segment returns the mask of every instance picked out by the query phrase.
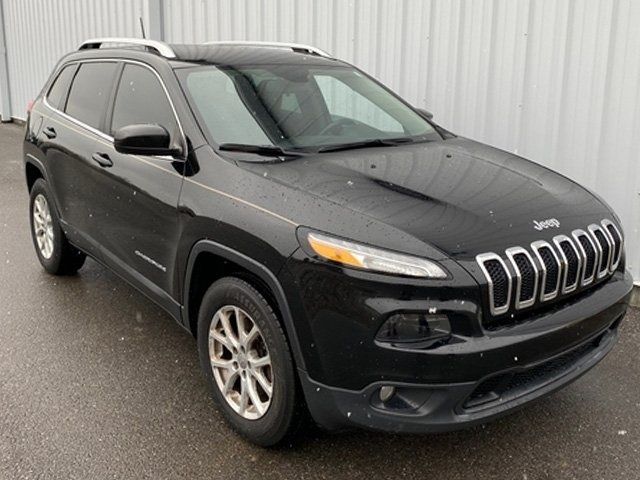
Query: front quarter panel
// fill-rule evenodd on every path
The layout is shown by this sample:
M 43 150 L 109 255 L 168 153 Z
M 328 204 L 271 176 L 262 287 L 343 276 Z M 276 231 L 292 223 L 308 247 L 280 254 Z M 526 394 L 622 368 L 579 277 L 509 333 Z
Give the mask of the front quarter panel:
M 221 158 L 208 146 L 204 146 L 193 151 L 188 161 L 179 207 L 184 224 L 184 229 L 180 251 L 190 251 L 193 245 L 200 240 L 207 239 L 229 247 L 265 265 L 270 271 L 277 273 L 291 253 L 298 247 L 295 234 L 296 224 L 290 219 L 268 208 L 268 204 L 274 201 L 257 181 L 232 163 Z M 187 258 L 182 258 L 185 265 Z
M 192 252 L 193 246 L 205 239 L 228 248 L 262 265 L 278 279 L 290 308 L 296 335 L 301 345 L 305 363 L 319 379 L 323 377 L 320 372 L 330 369 L 332 365 L 320 365 L 317 348 L 308 346 L 314 343 L 313 322 L 320 317 L 316 315 L 318 306 L 307 305 L 301 295 L 301 289 L 324 288 L 321 284 L 306 281 L 316 276 L 303 273 L 323 269 L 324 264 L 306 256 L 299 247 L 296 232 L 298 227 L 305 226 L 373 245 L 416 254 L 441 261 L 453 277 L 444 283 L 446 292 L 453 291 L 452 287 L 465 285 L 470 291 L 478 285 L 453 262 L 442 258 L 442 254 L 418 239 L 376 220 L 271 179 L 267 171 L 258 174 L 221 157 L 208 145 L 193 151 L 188 162 L 179 207 L 184 228 L 179 252 Z M 345 271 L 341 276 L 334 267 L 326 266 L 335 274 L 334 279 L 352 279 L 363 273 Z M 400 284 L 405 280 L 399 280 L 391 290 L 401 299 L 408 290 Z M 477 302 L 469 301 L 472 295 L 468 295 L 466 307 L 476 315 Z M 189 257 L 186 253 L 181 259 L 183 263 L 177 271 L 186 272 Z M 293 254 L 297 260 L 289 268 L 283 268 Z M 452 297 L 441 297 L 444 302 L 450 301 Z M 342 280 L 333 287 L 344 286 Z M 327 336 L 322 342 L 332 340 Z M 383 311 L 391 307 L 385 304 Z M 393 283 L 394 278 L 385 277 Z M 323 298 L 319 289 L 318 298 Z M 432 294 L 427 292 L 425 299 Z M 187 282 L 185 278 L 183 291 Z

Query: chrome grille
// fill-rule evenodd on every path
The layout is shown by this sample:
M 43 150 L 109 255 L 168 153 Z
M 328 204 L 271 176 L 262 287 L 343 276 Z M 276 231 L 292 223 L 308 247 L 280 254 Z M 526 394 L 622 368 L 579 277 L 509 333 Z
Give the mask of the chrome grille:
M 555 236 L 551 243 L 543 240 L 532 242 L 529 249 L 519 246 L 512 247 L 505 250 L 507 262 L 499 254 L 492 252 L 479 255 L 475 258 L 487 281 L 488 287 L 488 302 L 492 316 L 497 316 L 508 312 L 512 307 L 518 310 L 532 306 L 538 302 L 546 302 L 562 295 L 571 293 L 600 279 L 613 272 L 618 266 L 623 254 L 623 238 L 617 226 L 609 220 L 603 220 L 600 225 L 596 224 L 589 225 L 586 230 L 579 229 L 572 231 L 571 236 L 563 235 Z

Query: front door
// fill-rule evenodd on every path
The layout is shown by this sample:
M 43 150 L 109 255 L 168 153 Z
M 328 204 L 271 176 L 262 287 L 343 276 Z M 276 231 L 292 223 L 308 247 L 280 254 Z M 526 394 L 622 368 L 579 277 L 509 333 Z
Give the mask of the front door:
M 183 178 L 180 160 L 162 157 L 130 155 L 117 152 L 112 142 L 100 144 L 94 154 L 104 159 L 102 187 L 96 194 L 96 205 L 100 206 L 94 232 L 103 250 L 103 257 L 106 263 L 117 271 L 148 291 L 157 299 L 171 302 L 171 290 L 179 232 L 177 205 Z M 119 127 L 136 124 L 157 124 L 162 126 L 175 137 L 180 137 L 177 120 L 164 88 L 154 70 L 144 65 L 125 62 L 115 93 L 112 110 L 105 119 L 106 130 L 112 136 Z

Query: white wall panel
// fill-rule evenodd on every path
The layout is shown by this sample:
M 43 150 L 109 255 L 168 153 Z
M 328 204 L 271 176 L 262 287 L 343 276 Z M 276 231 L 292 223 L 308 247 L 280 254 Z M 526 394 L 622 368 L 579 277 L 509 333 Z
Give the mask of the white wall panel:
M 139 36 L 138 16 L 148 20 L 149 8 L 162 5 L 165 40 L 172 42 L 198 42 L 208 40 L 274 40 L 313 44 L 363 68 L 415 104 L 433 111 L 438 122 L 455 132 L 522 155 L 563 173 L 601 194 L 622 217 L 628 245 L 628 261 L 636 279 L 640 282 L 640 54 L 640 0 L 101 0 L 1 0 L 4 4 L 12 110 L 15 116 L 24 117 L 25 104 L 36 95 L 59 56 L 75 48 L 83 39 L 94 36 Z M 540 217 L 553 216 L 553 212 L 540 212 Z
M 621 216 L 627 237 L 628 263 L 640 282 L 640 54 L 640 1 L 634 0 L 216 0 L 165 0 L 166 41 L 197 42 L 208 40 L 254 40 L 291 41 L 315 45 L 366 70 L 412 102 L 435 113 L 437 121 L 457 133 L 509 150 L 559 171 L 602 194 Z M 540 212 L 540 217 L 553 216 L 553 212 Z

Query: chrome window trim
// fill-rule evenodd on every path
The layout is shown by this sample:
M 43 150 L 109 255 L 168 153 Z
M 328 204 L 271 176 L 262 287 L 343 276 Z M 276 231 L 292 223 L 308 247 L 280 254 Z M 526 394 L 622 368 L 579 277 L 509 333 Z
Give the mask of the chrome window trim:
M 493 252 L 476 255 L 476 260 L 485 277 L 486 278 L 489 292 L 489 305 L 491 314 L 495 316 L 508 312 L 511 303 L 512 283 L 512 276 L 506 264 L 500 256 Z M 494 289 L 493 282 L 489 273 L 484 264 L 487 260 L 497 260 L 503 268 L 507 277 L 507 300 L 505 305 L 500 307 L 495 307 L 494 296 Z
M 74 60 L 64 64 L 59 67 L 52 75 L 45 86 L 42 91 L 43 99 L 46 103 L 49 108 L 54 109 L 48 102 L 48 97 L 54 85 L 59 78 L 62 72 L 65 68 L 73 66 L 78 64 L 78 62 Z M 72 82 L 75 77 L 72 77 Z
M 553 247 L 549 242 L 543 240 L 539 240 L 531 243 L 532 250 L 541 267 L 540 274 L 541 272 L 540 291 L 540 301 L 543 302 L 551 300 L 557 297 L 559 293 L 563 269 L 562 263 Z M 547 247 L 551 252 L 556 262 L 558 268 L 558 272 L 555 289 L 551 293 L 545 294 L 545 287 L 547 274 L 547 270 L 545 264 L 539 251 L 542 247 Z
M 570 293 L 576 290 L 580 281 L 582 269 L 582 260 L 579 252 L 570 237 L 563 234 L 553 237 L 553 242 L 556 246 L 559 252 L 561 260 L 564 264 L 562 285 L 561 293 L 564 294 Z M 574 251 L 578 262 L 576 280 L 573 284 L 567 285 L 568 278 L 569 262 L 564 252 L 561 247 L 561 243 L 568 242 L 571 247 Z
M 608 234 L 606 234 L 601 226 L 597 224 L 592 224 L 587 227 L 592 236 L 595 243 L 598 247 L 599 252 L 600 252 L 596 275 L 597 279 L 604 278 L 608 274 L 609 270 L 609 265 L 611 264 L 612 246 Z M 595 234 L 596 231 L 600 231 L 603 235 L 609 246 L 609 253 L 608 257 L 606 261 L 606 268 L 601 271 L 600 268 L 602 257 L 604 255 L 604 251 L 602 247 Z
M 93 63 L 127 63 L 141 66 L 146 68 L 153 72 L 160 83 L 171 108 L 180 132 L 180 139 L 184 152 L 185 159 L 187 146 L 186 137 L 182 125 L 178 117 L 176 109 L 163 80 L 157 71 L 152 67 L 146 63 L 134 60 L 113 58 L 76 60 L 62 66 L 59 71 L 68 65 L 74 64 Z M 47 100 L 47 95 L 43 95 L 43 102 L 45 106 L 62 117 L 100 137 L 107 142 L 113 143 L 114 137 L 107 134 L 65 113 L 50 105 Z M 152 156 L 155 158 L 166 160 L 167 156 Z M 172 156 L 171 160 L 175 160 Z
M 624 246 L 624 240 L 621 231 L 614 222 L 608 219 L 604 219 L 600 222 L 603 228 L 610 240 L 612 245 L 615 245 L 615 242 L 608 229 L 611 225 L 616 232 L 620 240 L 620 244 L 618 253 L 617 258 L 613 259 L 613 250 L 611 254 L 609 272 L 612 273 L 616 270 L 619 264 L 621 259 Z
M 519 246 L 508 248 L 505 252 L 514 270 L 515 274 L 516 287 L 515 290 L 515 306 L 517 310 L 529 307 L 534 304 L 537 297 L 538 279 L 539 275 L 537 266 L 530 254 L 525 248 Z M 520 301 L 520 297 L 522 286 L 522 274 L 515 260 L 515 254 L 524 254 L 531 264 L 534 274 L 534 286 L 533 293 L 530 299 L 522 301 Z
M 582 271 L 580 277 L 581 281 L 579 285 L 584 286 L 591 284 L 595 278 L 598 266 L 596 262 L 598 259 L 598 254 L 596 246 L 587 232 L 581 229 L 576 229 L 571 233 L 576 245 L 582 258 Z M 594 250 L 594 263 L 593 272 L 588 278 L 586 277 L 587 271 L 586 272 L 587 264 L 587 254 L 579 239 L 579 238 L 584 236 L 591 245 Z

